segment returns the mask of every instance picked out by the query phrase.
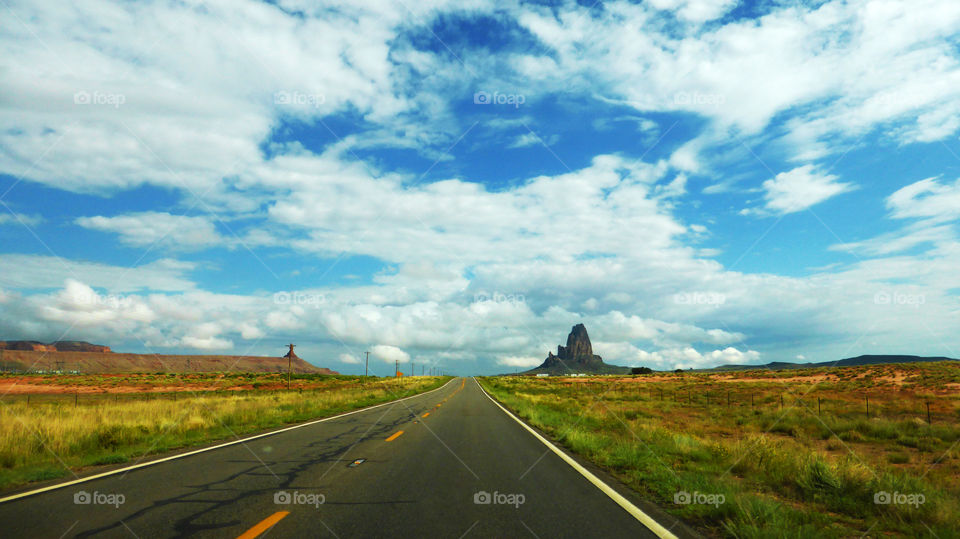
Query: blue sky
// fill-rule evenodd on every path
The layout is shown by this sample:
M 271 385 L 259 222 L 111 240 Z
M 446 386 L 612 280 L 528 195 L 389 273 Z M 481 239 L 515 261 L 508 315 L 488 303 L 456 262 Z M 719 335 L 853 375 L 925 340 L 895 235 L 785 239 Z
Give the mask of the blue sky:
M 361 372 L 364 352 L 370 350 L 375 373 L 388 374 L 394 361 L 442 366 L 460 374 L 506 372 L 537 365 L 577 322 L 585 322 L 598 352 L 610 363 L 666 369 L 775 361 L 824 361 L 868 353 L 960 356 L 955 339 L 960 320 L 956 223 L 960 213 L 960 6 L 948 0 L 831 2 L 696 0 L 579 3 L 403 2 L 376 3 L 209 2 L 196 6 L 156 2 L 116 4 L 82 0 L 65 6 L 11 2 L 0 37 L 0 335 L 12 339 L 83 339 L 134 352 L 281 355 L 292 340 L 305 360 L 343 372 Z

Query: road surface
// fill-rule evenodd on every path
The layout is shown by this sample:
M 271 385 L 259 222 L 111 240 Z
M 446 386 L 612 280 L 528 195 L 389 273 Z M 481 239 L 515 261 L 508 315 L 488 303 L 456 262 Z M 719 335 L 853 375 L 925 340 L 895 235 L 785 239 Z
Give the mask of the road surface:
M 437 391 L 281 433 L 1 503 L 0 518 L 4 537 L 262 537 L 604 537 L 656 537 L 650 530 L 491 401 L 473 378 L 456 378 Z M 658 515 L 659 522 L 680 536 L 684 531 L 671 518 Z

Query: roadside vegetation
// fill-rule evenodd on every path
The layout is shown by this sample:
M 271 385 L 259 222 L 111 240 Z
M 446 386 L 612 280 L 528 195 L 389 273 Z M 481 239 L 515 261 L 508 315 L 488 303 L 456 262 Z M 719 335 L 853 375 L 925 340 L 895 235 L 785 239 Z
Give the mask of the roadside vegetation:
M 266 375 L 260 374 L 248 379 L 244 375 L 207 373 L 193 380 L 245 380 L 240 386 L 224 384 L 221 391 L 192 389 L 162 393 L 141 392 L 78 394 L 51 393 L 30 395 L 8 395 L 0 400 L 0 489 L 35 481 L 67 477 L 86 466 L 135 462 L 149 455 L 191 446 L 195 446 L 284 425 L 327 416 L 431 390 L 448 381 L 450 377 L 422 377 L 380 379 L 351 376 L 293 375 L 304 383 L 291 389 L 251 389 Z M 90 385 L 95 388 L 101 376 L 92 375 L 85 377 L 71 377 L 70 387 Z M 122 375 L 137 388 L 151 375 Z M 177 379 L 158 374 L 164 387 L 177 385 Z M 51 385 L 63 384 L 63 377 L 50 375 Z
M 627 485 L 709 536 L 748 537 L 960 537 L 960 365 L 945 362 L 803 370 L 712 373 L 666 373 L 621 377 L 564 378 L 499 377 L 482 379 L 483 386 L 504 405 L 575 453 L 607 469 Z

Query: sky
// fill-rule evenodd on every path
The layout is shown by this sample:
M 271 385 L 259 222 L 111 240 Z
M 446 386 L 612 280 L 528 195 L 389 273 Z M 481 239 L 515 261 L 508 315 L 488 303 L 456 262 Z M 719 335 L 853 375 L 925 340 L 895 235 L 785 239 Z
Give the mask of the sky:
M 831 361 L 866 353 L 960 357 L 960 241 L 960 4 L 954 0 L 793 1 L 659 0 L 628 2 L 350 1 L 6 2 L 0 14 L 0 339 L 88 340 L 126 352 L 281 356 L 293 341 L 301 358 L 344 373 L 362 373 L 367 351 L 373 375 L 433 366 L 461 375 L 505 373 L 536 366 L 582 321 L 606 363 L 666 369 L 789 361 Z

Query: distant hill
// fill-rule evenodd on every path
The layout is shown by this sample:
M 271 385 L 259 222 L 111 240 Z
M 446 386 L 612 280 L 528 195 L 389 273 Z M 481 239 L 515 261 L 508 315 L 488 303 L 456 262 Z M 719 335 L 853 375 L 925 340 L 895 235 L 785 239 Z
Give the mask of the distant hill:
M 65 372 L 78 371 L 82 373 L 167 372 L 201 372 L 224 371 L 253 372 L 287 372 L 288 359 L 283 357 L 232 356 L 224 355 L 165 355 L 78 351 L 49 351 L 8 349 L 0 349 L 0 368 L 5 371 L 41 371 L 50 372 L 61 370 Z M 295 356 L 291 361 L 293 373 L 339 374 L 329 369 L 317 367 Z
M 836 361 L 830 361 L 810 363 L 773 362 L 762 365 L 723 365 L 708 369 L 698 369 L 698 371 L 730 371 L 764 369 L 774 370 L 795 369 L 826 367 L 838 367 L 894 363 L 903 363 L 949 361 L 960 361 L 954 358 L 942 357 L 926 357 L 907 355 L 862 355 L 856 357 L 843 359 Z
M 593 354 L 592 347 L 586 328 L 583 324 L 576 324 L 568 335 L 566 346 L 559 345 L 557 356 L 548 351 L 548 356 L 540 366 L 521 373 L 525 375 L 547 374 L 551 375 L 590 374 L 625 374 L 630 372 L 630 368 L 606 364 L 602 360 L 601 356 Z
M 0 350 L 14 350 L 29 351 L 52 352 L 87 352 L 110 353 L 111 349 L 106 346 L 93 344 L 83 341 L 58 341 L 50 343 L 43 343 L 36 341 L 0 341 Z

